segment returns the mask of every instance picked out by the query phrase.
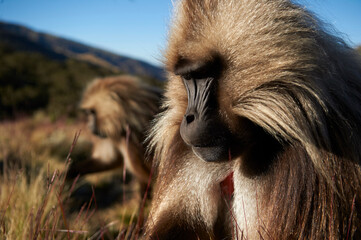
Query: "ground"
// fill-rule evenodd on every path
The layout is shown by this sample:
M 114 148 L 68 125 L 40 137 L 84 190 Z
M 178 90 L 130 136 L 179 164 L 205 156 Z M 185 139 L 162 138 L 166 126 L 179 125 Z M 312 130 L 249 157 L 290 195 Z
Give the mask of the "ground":
M 0 239 L 120 239 L 137 238 L 138 231 L 131 231 L 137 224 L 138 207 L 140 201 L 137 186 L 128 174 L 124 182 L 121 168 L 109 172 L 93 174 L 71 181 L 65 181 L 66 171 L 71 161 L 79 161 L 87 159 L 91 152 L 93 136 L 88 132 L 85 122 L 80 120 L 62 119 L 52 120 L 40 112 L 31 117 L 25 117 L 17 120 L 0 122 Z

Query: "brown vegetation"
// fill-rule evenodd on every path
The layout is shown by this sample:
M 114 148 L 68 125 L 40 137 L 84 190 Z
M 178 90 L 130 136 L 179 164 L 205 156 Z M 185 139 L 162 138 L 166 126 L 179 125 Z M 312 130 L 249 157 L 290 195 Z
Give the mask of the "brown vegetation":
M 39 112 L 34 118 L 20 119 L 16 121 L 0 122 L 0 239 L 96 239 L 103 237 L 107 239 L 123 238 L 131 233 L 137 223 L 138 205 L 137 186 L 131 181 L 123 182 L 121 170 L 89 176 L 75 182 L 65 182 L 66 170 L 69 162 L 90 157 L 92 146 L 92 135 L 87 129 L 85 123 L 62 119 L 53 122 Z M 74 136 L 81 131 L 74 146 L 73 144 Z M 68 155 L 71 150 L 70 159 Z

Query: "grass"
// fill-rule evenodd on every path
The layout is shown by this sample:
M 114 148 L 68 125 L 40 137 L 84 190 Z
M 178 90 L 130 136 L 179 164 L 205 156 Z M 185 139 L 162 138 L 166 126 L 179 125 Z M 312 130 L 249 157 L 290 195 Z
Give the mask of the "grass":
M 129 237 L 136 238 L 137 234 L 131 231 L 137 223 L 138 208 L 140 199 L 137 195 L 137 186 L 131 180 L 123 189 L 121 169 L 99 174 L 95 174 L 69 182 L 65 180 L 66 171 L 70 161 L 85 159 L 90 156 L 92 135 L 87 131 L 84 122 L 73 122 L 63 118 L 52 123 L 45 115 L 39 114 L 33 118 L 27 118 L 11 122 L 0 122 L 0 239 L 125 239 Z

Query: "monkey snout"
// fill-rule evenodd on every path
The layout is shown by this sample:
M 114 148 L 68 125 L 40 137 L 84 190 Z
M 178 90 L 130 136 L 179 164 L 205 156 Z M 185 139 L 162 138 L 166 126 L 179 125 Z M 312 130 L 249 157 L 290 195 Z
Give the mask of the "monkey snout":
M 181 136 L 185 143 L 189 145 L 194 146 L 204 145 L 207 143 L 208 135 L 207 133 L 209 129 L 208 128 L 208 124 L 203 121 L 199 118 L 198 114 L 191 112 L 192 113 L 187 113 L 184 117 L 181 124 L 180 131 Z
M 188 145 L 195 147 L 206 147 L 214 145 L 214 133 L 216 128 L 211 120 L 204 119 L 204 118 L 195 112 L 188 112 L 184 117 L 181 124 L 180 129 L 180 134 L 184 142 Z

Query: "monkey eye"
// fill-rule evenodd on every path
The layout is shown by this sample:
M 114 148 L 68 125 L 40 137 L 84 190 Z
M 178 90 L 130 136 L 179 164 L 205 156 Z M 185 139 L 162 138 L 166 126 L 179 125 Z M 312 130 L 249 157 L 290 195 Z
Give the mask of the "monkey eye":
M 182 78 L 185 80 L 189 80 L 193 79 L 192 75 L 193 74 L 190 73 L 182 75 Z
M 93 108 L 89 109 L 82 109 L 85 114 L 88 115 L 96 115 L 96 113 L 95 109 L 91 109 Z
M 200 61 L 191 61 L 186 59 L 182 59 L 178 61 L 178 62 L 175 66 L 174 73 L 177 75 L 181 76 L 184 80 L 199 79 L 214 78 L 218 78 L 220 75 L 222 71 L 223 66 L 220 57 L 215 57 L 211 60 L 206 62 Z

